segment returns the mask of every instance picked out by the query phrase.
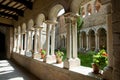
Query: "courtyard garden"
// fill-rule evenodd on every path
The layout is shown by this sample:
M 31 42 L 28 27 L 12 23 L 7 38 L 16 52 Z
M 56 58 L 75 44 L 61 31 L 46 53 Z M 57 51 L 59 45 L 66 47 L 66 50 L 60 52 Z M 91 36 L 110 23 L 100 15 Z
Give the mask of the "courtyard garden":
M 78 52 L 78 57 L 81 61 L 81 66 L 92 67 L 92 65 L 90 64 L 94 63 L 98 63 L 98 64 L 102 70 L 105 66 L 107 66 L 108 61 L 107 58 L 107 54 L 104 49 L 102 50 L 101 50 L 98 52 L 93 51 L 89 51 L 85 53 Z M 63 58 L 63 62 L 65 60 L 66 56 L 66 49 L 60 49 L 60 51 L 61 51 L 64 53 Z

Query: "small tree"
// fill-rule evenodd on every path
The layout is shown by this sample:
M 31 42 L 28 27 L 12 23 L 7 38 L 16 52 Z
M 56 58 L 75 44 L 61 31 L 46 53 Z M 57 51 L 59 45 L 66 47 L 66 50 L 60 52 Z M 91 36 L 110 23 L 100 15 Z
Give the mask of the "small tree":
M 80 30 L 82 27 L 84 23 L 83 19 L 81 15 L 81 6 L 79 9 L 79 16 L 77 20 L 77 34 L 78 40 L 77 38 L 78 46 L 79 48 L 80 46 L 79 45 L 80 41 L 79 43 Z

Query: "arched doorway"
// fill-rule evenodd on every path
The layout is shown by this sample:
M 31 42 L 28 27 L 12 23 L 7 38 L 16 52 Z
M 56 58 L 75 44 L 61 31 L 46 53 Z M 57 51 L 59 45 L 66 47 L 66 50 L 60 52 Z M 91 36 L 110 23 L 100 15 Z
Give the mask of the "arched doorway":
M 99 35 L 99 48 L 102 49 L 107 49 L 107 37 L 106 30 L 104 28 L 100 28 L 98 31 Z
M 0 32 L 0 60 L 3 60 L 7 58 L 6 56 L 5 43 L 5 35 L 4 34 Z

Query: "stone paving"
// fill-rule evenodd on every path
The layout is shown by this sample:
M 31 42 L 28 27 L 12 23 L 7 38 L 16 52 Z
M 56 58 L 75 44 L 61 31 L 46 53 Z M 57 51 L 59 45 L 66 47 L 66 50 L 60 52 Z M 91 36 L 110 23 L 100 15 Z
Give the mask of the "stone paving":
M 8 60 L 0 60 L 0 80 L 40 80 L 34 76 L 27 71 L 21 67 Z

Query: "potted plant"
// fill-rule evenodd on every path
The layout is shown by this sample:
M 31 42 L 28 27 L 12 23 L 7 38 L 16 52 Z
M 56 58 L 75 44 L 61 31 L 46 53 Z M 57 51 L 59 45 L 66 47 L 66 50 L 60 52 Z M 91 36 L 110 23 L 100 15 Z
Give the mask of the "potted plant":
M 97 53 L 98 54 L 93 55 L 93 61 L 92 65 L 93 69 L 93 72 L 97 74 L 98 72 L 99 74 L 99 70 L 104 68 L 102 67 L 105 66 L 106 66 L 108 62 L 107 58 L 107 54 L 105 50 L 103 49 L 101 50 Z
M 59 50 L 55 53 L 56 57 L 56 61 L 57 63 L 61 63 L 63 58 L 64 53 L 61 51 Z
M 46 55 L 46 51 L 43 49 L 40 50 L 41 57 L 43 60 Z

